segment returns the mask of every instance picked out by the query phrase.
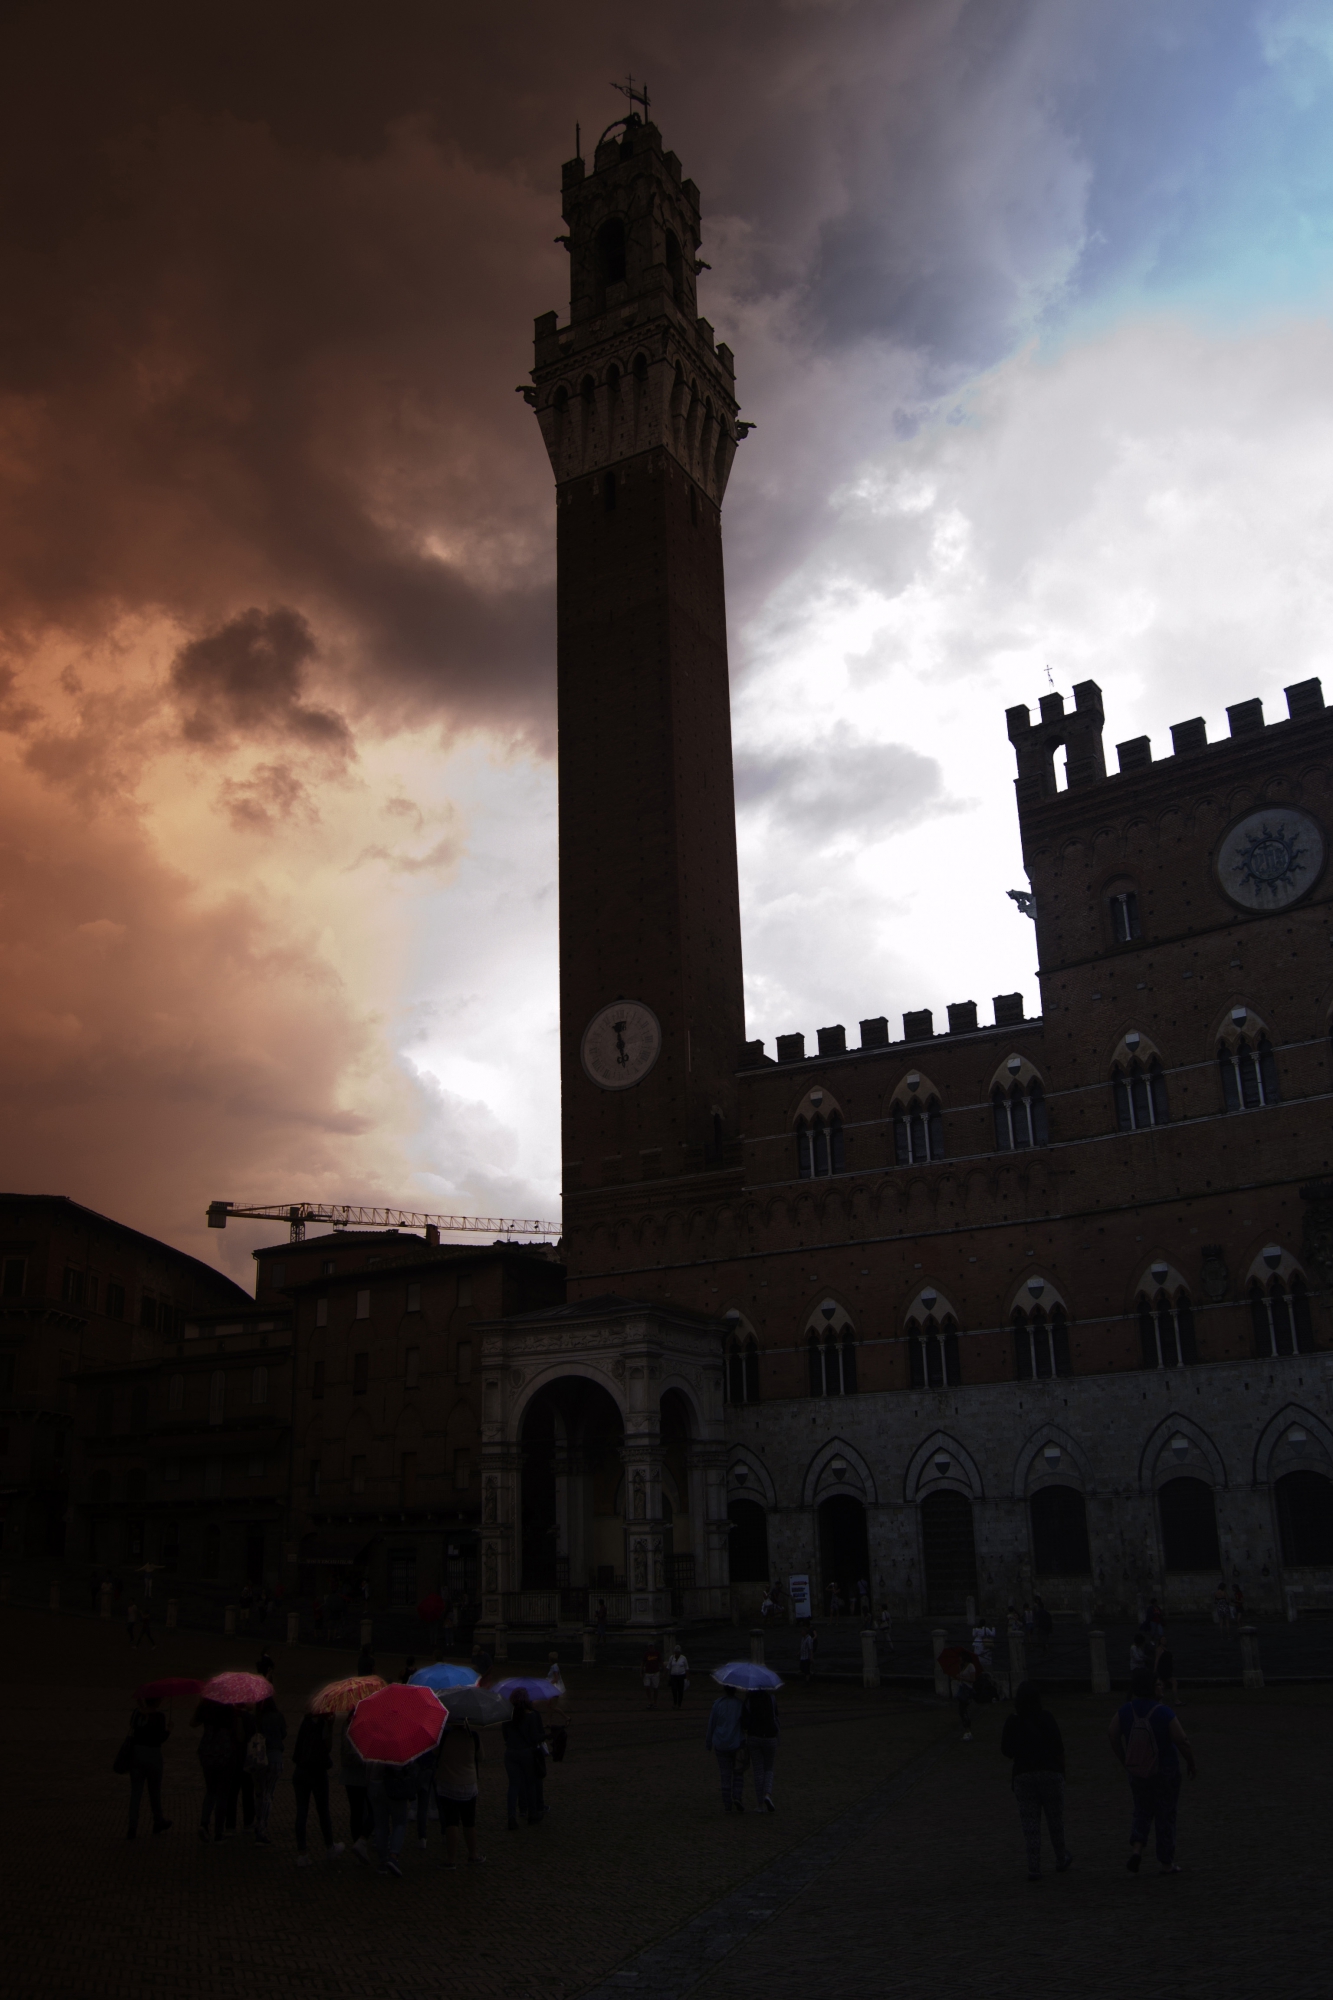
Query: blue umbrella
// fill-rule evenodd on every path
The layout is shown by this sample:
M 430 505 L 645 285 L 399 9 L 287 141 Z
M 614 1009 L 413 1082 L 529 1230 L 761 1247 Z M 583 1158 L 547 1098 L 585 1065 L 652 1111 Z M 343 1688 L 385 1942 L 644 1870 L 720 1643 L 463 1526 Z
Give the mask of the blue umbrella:
M 735 1661 L 726 1664 L 714 1671 L 713 1678 L 722 1685 L 747 1690 L 776 1690 L 784 1684 L 777 1673 L 763 1665 L 748 1661 Z
M 410 1676 L 409 1685 L 426 1687 L 432 1690 L 445 1689 L 477 1685 L 478 1674 L 471 1668 L 444 1662 L 439 1662 L 419 1669 Z

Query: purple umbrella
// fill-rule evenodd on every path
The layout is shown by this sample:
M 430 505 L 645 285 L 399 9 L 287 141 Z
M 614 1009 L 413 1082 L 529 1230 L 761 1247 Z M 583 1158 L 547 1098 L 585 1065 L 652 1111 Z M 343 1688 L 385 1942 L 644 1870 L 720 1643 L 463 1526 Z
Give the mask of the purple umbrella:
M 712 1677 L 720 1684 L 748 1691 L 759 1690 L 776 1690 L 783 1685 L 781 1678 L 772 1670 L 763 1665 L 748 1661 L 734 1661 L 715 1670 Z
M 515 1693 L 522 1692 L 534 1703 L 555 1700 L 563 1690 L 550 1681 L 531 1677 L 510 1677 L 493 1684 L 494 1692 L 511 1701 Z

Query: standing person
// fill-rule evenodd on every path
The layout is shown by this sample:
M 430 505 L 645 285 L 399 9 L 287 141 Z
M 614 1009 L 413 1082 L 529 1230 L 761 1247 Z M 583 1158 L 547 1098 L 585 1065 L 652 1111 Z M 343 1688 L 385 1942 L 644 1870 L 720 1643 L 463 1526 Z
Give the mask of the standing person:
M 1238 1579 L 1232 1582 L 1231 1591 L 1230 1614 L 1233 1624 L 1239 1625 L 1244 1619 L 1244 1595 Z
M 298 1866 L 312 1866 L 307 1849 L 306 1832 L 310 1803 L 314 1801 L 327 1852 L 332 1858 L 344 1853 L 344 1843 L 334 1840 L 329 1806 L 328 1775 L 331 1764 L 332 1717 L 307 1714 L 303 1717 L 292 1752 L 293 1779 L 296 1801 L 295 1833 Z
M 647 1705 L 651 1710 L 656 1708 L 662 1665 L 662 1655 L 659 1643 L 656 1639 L 651 1639 L 642 1657 L 643 1684 L 647 1695 Z
M 431 1805 L 435 1798 L 435 1768 L 438 1758 L 438 1747 L 422 1754 L 415 1760 L 412 1768 L 416 1775 L 415 1814 L 419 1851 L 426 1851 L 428 1843 L 428 1831 Z
M 369 1799 L 374 1816 L 376 1849 L 379 1859 L 379 1874 L 402 1878 L 402 1870 L 399 1858 L 406 1830 L 408 1804 L 417 1792 L 418 1776 L 417 1760 L 402 1767 L 375 1762 L 367 1763 Z
M 977 1696 L 978 1682 L 981 1672 L 980 1664 L 975 1653 L 966 1649 L 960 1649 L 962 1658 L 958 1671 L 951 1677 L 961 1726 L 961 1740 L 968 1743 L 974 1739 L 970 1725 L 970 1707 Z
M 277 1707 L 275 1699 L 270 1695 L 259 1704 L 255 1720 L 256 1732 L 264 1742 L 266 1763 L 252 1772 L 254 1787 L 254 1830 L 256 1844 L 271 1844 L 268 1830 L 275 1789 L 282 1772 L 286 1729 L 285 1718 Z
M 775 1812 L 772 1793 L 779 1726 L 775 1694 L 767 1690 L 751 1690 L 744 1705 L 744 1724 L 746 1741 L 749 1751 L 757 1811 Z
M 812 1676 L 815 1646 L 813 1627 L 808 1626 L 800 1641 L 799 1654 L 800 1671 L 803 1681 L 808 1683 Z
M 412 1673 L 416 1671 L 416 1664 L 415 1656 L 405 1656 L 402 1669 L 398 1677 L 398 1682 L 405 1685 L 410 1681 Z
M 261 1677 L 271 1682 L 275 1671 L 274 1662 L 266 1647 L 261 1647 L 261 1653 L 256 1663 L 255 1671 Z
M 525 1691 L 518 1689 L 511 1698 L 512 1716 L 502 1727 L 506 1771 L 508 1779 L 507 1814 L 508 1831 L 518 1830 L 520 1811 L 532 1826 L 538 1824 L 543 1816 L 542 1775 L 539 1766 L 545 1735 L 544 1725 Z
M 1039 1690 L 1031 1682 L 1023 1682 L 1014 1693 L 1014 1713 L 1006 1719 L 1001 1740 L 1001 1753 L 1013 1760 L 1012 1782 L 1026 1845 L 1029 1882 L 1041 1879 L 1041 1827 L 1043 1811 L 1056 1859 L 1056 1872 L 1066 1872 L 1074 1859 L 1066 1844 L 1063 1815 L 1065 1758 L 1062 1736 L 1054 1717 L 1044 1709 Z
M 487 1858 L 477 1850 L 476 1810 L 479 1793 L 479 1768 L 483 1755 L 482 1739 L 478 1732 L 461 1723 L 450 1722 L 445 1727 L 435 1785 L 440 1802 L 442 1830 L 446 1841 L 446 1865 L 454 1869 L 460 1864 L 461 1850 L 465 1846 L 469 1865 L 481 1865 Z
M 1230 1618 L 1230 1600 L 1225 1580 L 1219 1580 L 1213 1599 L 1213 1620 L 1220 1630 L 1225 1628 Z
M 170 1732 L 170 1725 L 161 1711 L 160 1698 L 145 1696 L 142 1708 L 136 1707 L 130 1718 L 130 1733 L 133 1744 L 130 1779 L 128 1838 L 136 1838 L 143 1790 L 147 1789 L 155 1834 L 165 1832 L 173 1822 L 162 1817 L 161 1786 L 163 1770 L 163 1747 Z
M 677 1639 L 666 1666 L 673 1705 L 677 1710 L 682 1707 L 685 1692 L 688 1684 L 689 1663 Z
M 712 1707 L 706 1728 L 705 1748 L 713 1750 L 717 1761 L 725 1813 L 744 1813 L 743 1799 L 744 1771 L 737 1768 L 737 1758 L 746 1738 L 740 1690 L 724 1686 Z
M 1155 1697 L 1153 1672 L 1143 1668 L 1131 1675 L 1130 1698 L 1117 1712 L 1108 1730 L 1112 1751 L 1126 1768 L 1133 1800 L 1128 1871 L 1138 1873 L 1151 1826 L 1155 1823 L 1157 1855 L 1162 1875 L 1181 1873 L 1175 1860 L 1177 1815 L 1182 1759 L 1192 1778 L 1198 1775 L 1192 1748 L 1173 1710 Z
M 255 1821 L 256 1782 L 264 1767 L 258 1763 L 258 1749 L 252 1762 L 250 1753 L 257 1730 L 253 1706 L 232 1710 L 236 1750 L 232 1783 L 226 1811 L 226 1831 L 228 1835 L 236 1833 L 238 1799 L 242 1808 L 244 1829 L 250 1831 Z
M 374 1820 L 368 1789 L 368 1768 L 347 1732 L 357 1710 L 353 1709 L 345 1718 L 340 1741 L 340 1778 L 347 1792 L 351 1851 L 362 1864 L 369 1864 L 369 1838 L 373 1830 Z
M 225 1812 L 230 1794 L 235 1761 L 235 1740 L 231 1711 L 219 1704 L 209 1701 L 201 1701 L 192 1720 L 191 1727 L 199 1727 L 202 1731 L 197 1753 L 205 1781 L 205 1795 L 199 1828 L 199 1839 L 210 1840 L 210 1820 L 213 1824 L 212 1839 L 219 1843 L 223 1838 Z
M 549 1654 L 548 1679 L 556 1692 L 556 1698 L 545 1705 L 545 1722 L 552 1763 L 563 1762 L 567 1750 L 569 1719 L 567 1689 L 562 1677 L 557 1652 Z

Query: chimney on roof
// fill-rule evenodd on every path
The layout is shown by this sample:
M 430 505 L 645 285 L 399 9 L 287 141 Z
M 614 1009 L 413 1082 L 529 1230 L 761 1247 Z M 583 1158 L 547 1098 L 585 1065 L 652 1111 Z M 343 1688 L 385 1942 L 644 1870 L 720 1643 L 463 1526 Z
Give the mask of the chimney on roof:
M 440 1242 L 440 1234 L 438 1226 L 433 1224 L 427 1224 L 425 1230 L 425 1241 L 429 1247 L 438 1247 Z

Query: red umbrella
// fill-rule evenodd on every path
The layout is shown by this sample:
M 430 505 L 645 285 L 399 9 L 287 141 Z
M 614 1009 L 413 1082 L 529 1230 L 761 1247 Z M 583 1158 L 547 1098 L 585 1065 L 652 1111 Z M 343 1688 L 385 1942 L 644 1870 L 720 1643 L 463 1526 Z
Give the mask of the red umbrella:
M 205 1684 L 201 1691 L 202 1698 L 225 1706 L 246 1706 L 271 1697 L 274 1692 L 272 1684 L 261 1675 L 239 1671 L 231 1671 L 216 1675 Z
M 958 1681 L 967 1666 L 977 1667 L 979 1663 L 974 1652 L 965 1648 L 944 1648 L 938 1656 L 938 1663 L 941 1670 L 950 1680 Z
M 404 1766 L 439 1745 L 448 1712 L 430 1688 L 393 1683 L 360 1702 L 347 1730 L 348 1738 L 365 1761 Z
M 135 1690 L 136 1699 L 158 1699 L 193 1698 L 200 1694 L 203 1683 L 197 1679 L 185 1677 L 167 1677 L 145 1683 Z

